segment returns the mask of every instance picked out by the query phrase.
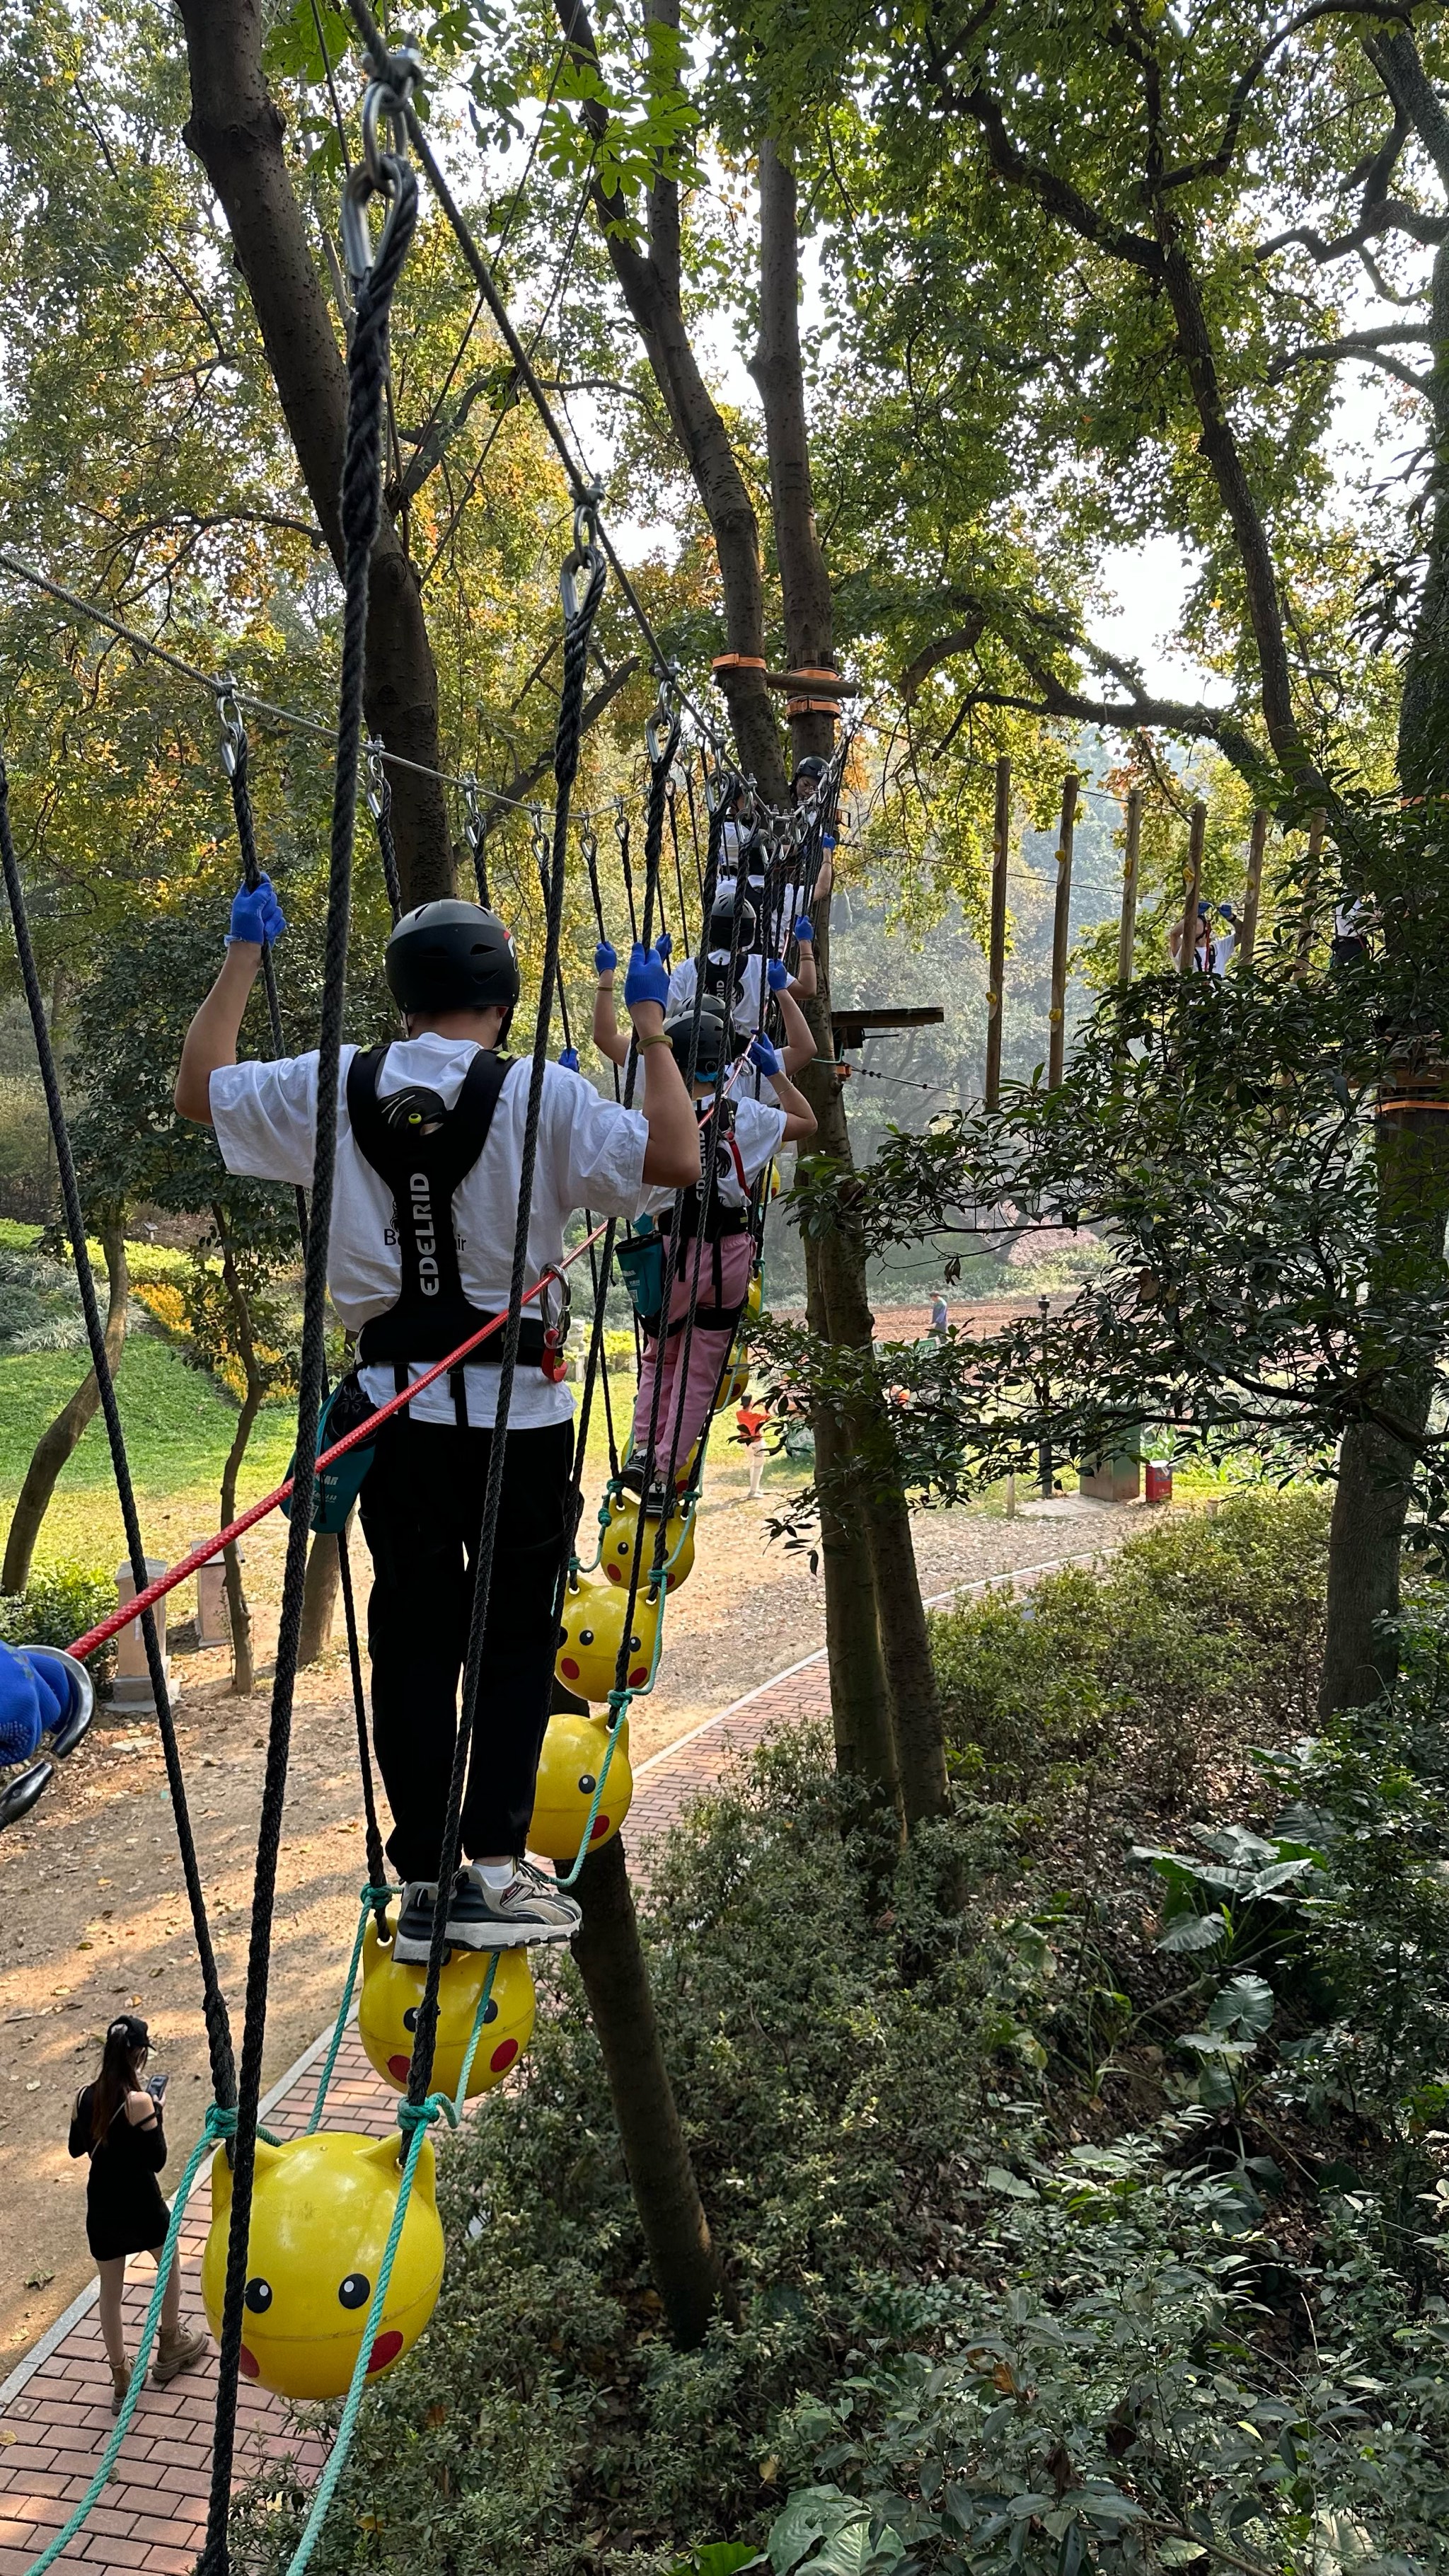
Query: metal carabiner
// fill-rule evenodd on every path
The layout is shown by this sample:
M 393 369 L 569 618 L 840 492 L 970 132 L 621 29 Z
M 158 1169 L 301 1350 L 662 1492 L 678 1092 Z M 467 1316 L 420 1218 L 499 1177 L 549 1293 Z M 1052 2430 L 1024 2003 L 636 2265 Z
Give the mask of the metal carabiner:
M 217 701 L 217 710 L 222 733 L 221 756 L 224 769 L 229 780 L 234 779 L 246 754 L 247 738 L 237 692 L 239 687 L 233 674 L 226 673 L 214 684 Z
M 463 775 L 461 786 L 464 808 L 464 832 L 471 850 L 476 852 L 486 835 L 479 799 L 478 782 L 474 773 L 469 772 Z
M 366 779 L 366 797 L 370 812 L 377 823 L 385 820 L 391 806 L 391 790 L 384 765 L 384 744 L 380 738 L 369 738 L 365 746 Z
M 381 252 L 394 218 L 406 163 L 407 115 L 413 92 L 424 70 L 421 56 L 407 44 L 388 56 L 388 77 L 372 79 L 365 91 L 361 116 L 362 153 L 343 186 L 341 224 L 345 265 L 356 289 L 366 279 Z M 365 211 L 375 194 L 388 200 L 388 214 L 375 252 Z M 379 140 L 379 122 L 386 115 L 391 149 L 383 150 Z
M 681 720 L 678 706 L 671 703 L 675 677 L 672 672 L 660 680 L 655 708 L 646 721 L 645 731 L 647 755 L 652 771 L 672 761 L 679 739 Z M 660 729 L 665 728 L 665 749 L 660 749 Z
M 573 536 L 572 551 L 563 563 L 560 573 L 560 595 L 566 623 L 573 625 L 581 612 L 577 577 L 581 571 L 593 575 L 600 561 L 597 514 L 603 487 L 595 481 L 576 504 L 573 516 Z
M 548 892 L 552 862 L 552 842 L 544 824 L 544 809 L 540 802 L 532 801 L 526 807 L 535 858 L 545 896 Z
M 567 1360 L 564 1348 L 571 1321 L 571 1287 L 568 1278 L 551 1267 L 542 1274 L 538 1299 L 540 1315 L 543 1321 L 543 1353 L 540 1364 L 542 1373 L 550 1383 L 562 1383 L 567 1371 Z M 559 1293 L 559 1303 L 556 1314 L 549 1311 L 549 1291 L 551 1284 Z

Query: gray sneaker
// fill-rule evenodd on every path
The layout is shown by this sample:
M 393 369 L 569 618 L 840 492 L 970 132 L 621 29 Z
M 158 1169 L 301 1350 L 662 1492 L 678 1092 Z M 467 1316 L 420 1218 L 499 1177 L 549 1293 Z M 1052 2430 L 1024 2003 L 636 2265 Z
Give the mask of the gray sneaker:
M 448 1913 L 447 1934 L 449 1941 L 473 1950 L 490 1950 L 568 1941 L 581 1926 L 580 1905 L 560 1891 L 552 1877 L 526 1860 L 517 1861 L 512 1879 L 503 1889 L 488 1887 L 479 1865 L 473 1864 L 459 1872 Z
M 435 1882 L 408 1881 L 404 1888 L 393 1952 L 395 1960 L 409 1964 L 427 1964 L 431 1951 L 437 1887 Z

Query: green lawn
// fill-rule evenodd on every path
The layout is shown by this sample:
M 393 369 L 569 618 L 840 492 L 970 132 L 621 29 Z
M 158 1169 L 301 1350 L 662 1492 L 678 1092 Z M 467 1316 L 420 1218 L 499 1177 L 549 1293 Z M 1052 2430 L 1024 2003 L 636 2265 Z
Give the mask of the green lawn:
M 118 1396 L 148 1545 L 173 1555 L 180 1519 L 198 1534 L 215 1528 L 220 1476 L 236 1425 L 236 1408 L 209 1377 L 188 1367 L 179 1353 L 157 1334 L 134 1330 L 128 1336 L 117 1377 Z M 123 1534 L 104 1425 L 97 1413 L 63 1474 L 39 1540 L 37 1561 L 71 1558 L 111 1570 L 122 1552 Z M 37 1438 L 79 1383 L 85 1369 L 83 1352 L 16 1355 L 0 1358 L 0 1522 L 6 1523 Z M 254 1430 L 241 1480 L 243 1505 L 283 1478 L 292 1447 L 293 1417 L 289 1407 L 265 1408 Z
M 148 1551 L 173 1559 L 189 1541 L 217 1529 L 220 1477 L 236 1424 L 236 1407 L 206 1374 L 188 1367 L 180 1353 L 158 1333 L 131 1329 L 117 1375 L 117 1390 Z M 68 1559 L 112 1572 L 125 1547 L 104 1425 L 97 1413 L 62 1476 L 37 1544 L 36 1564 Z M 37 1438 L 77 1386 L 85 1370 L 83 1352 L 14 1355 L 0 1358 L 0 1534 L 5 1528 Z M 238 1497 L 243 1508 L 284 1479 L 293 1444 L 294 1412 L 288 1404 L 264 1408 L 251 1436 Z M 631 1378 L 612 1380 L 616 1427 L 625 1445 L 633 1391 Z M 595 1482 L 604 1470 L 605 1449 L 601 1407 L 596 1403 L 590 1441 L 590 1466 Z M 276 1517 L 246 1545 L 267 1556 L 280 1549 L 284 1524 Z

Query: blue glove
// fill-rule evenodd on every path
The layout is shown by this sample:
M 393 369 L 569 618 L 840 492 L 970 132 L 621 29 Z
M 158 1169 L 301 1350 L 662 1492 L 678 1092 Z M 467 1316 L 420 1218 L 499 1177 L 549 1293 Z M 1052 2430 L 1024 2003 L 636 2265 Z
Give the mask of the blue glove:
M 770 993 L 778 993 L 785 990 L 790 980 L 787 968 L 782 961 L 771 959 L 767 965 L 767 982 Z
M 226 945 L 236 941 L 251 944 L 273 943 L 286 929 L 286 922 L 269 877 L 263 874 L 254 888 L 242 887 L 234 897 Z
M 757 1035 L 752 1041 L 748 1050 L 748 1061 L 768 1077 L 783 1072 L 783 1059 L 769 1040 L 764 1035 Z
M 793 935 L 798 944 L 813 944 L 814 936 L 813 924 L 807 915 L 802 914 L 795 922 L 793 928 Z
M 596 971 L 601 973 L 616 968 L 618 960 L 615 948 L 608 941 L 601 940 L 596 947 L 594 960 Z
M 661 933 L 655 944 L 655 952 L 660 959 L 667 963 L 672 954 L 672 936 L 666 931 Z
M 560 1067 L 574 1073 L 580 1071 L 580 1059 L 576 1048 L 568 1046 L 561 1051 L 558 1060 Z
M 15 1649 L 0 1642 L 0 1762 L 10 1763 L 29 1759 L 37 1752 L 44 1731 L 59 1724 L 68 1707 L 48 1673 L 37 1659 L 37 1649 Z
M 625 1004 L 629 1009 L 642 1002 L 657 1002 L 662 1008 L 667 1006 L 669 986 L 668 970 L 656 954 L 637 942 L 633 947 L 625 984 Z

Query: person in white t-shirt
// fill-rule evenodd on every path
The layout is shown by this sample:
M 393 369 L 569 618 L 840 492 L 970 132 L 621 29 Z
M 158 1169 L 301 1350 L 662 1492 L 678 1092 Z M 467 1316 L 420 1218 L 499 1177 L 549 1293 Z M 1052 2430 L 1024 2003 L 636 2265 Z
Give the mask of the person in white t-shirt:
M 592 1030 L 595 1045 L 607 1061 L 622 1069 L 628 1061 L 630 1033 L 617 1021 L 614 999 L 617 953 L 609 942 L 599 941 L 595 951 L 595 968 L 598 976 Z M 781 1052 L 785 1072 L 791 1076 L 814 1058 L 815 1043 L 795 995 L 799 987 L 781 961 L 770 959 L 765 966 L 765 988 L 780 1008 L 785 1042 Z M 691 960 L 686 978 L 679 969 L 670 978 L 670 1017 L 692 1013 L 698 975 Z M 666 935 L 656 943 L 656 951 L 667 962 L 671 944 Z M 749 962 L 758 967 L 757 957 Z
M 750 1223 L 752 1187 L 784 1144 L 797 1142 L 815 1132 L 815 1113 L 784 1072 L 783 1060 L 766 1037 L 756 1036 L 748 1050 L 748 1063 L 770 1085 L 770 1099 L 751 1097 L 744 1072 L 726 1085 L 732 1046 L 723 1011 L 706 996 L 696 1024 L 693 1010 L 665 1022 L 681 1071 L 694 1067 L 693 1091 L 703 1135 L 704 1171 L 696 1190 L 686 1193 L 679 1214 L 679 1255 L 668 1315 L 645 1324 L 645 1347 L 633 1423 L 631 1454 L 621 1473 L 636 1490 L 644 1489 L 657 1373 L 662 1372 L 647 1509 L 662 1509 L 671 1455 L 676 1485 L 684 1482 L 689 1457 L 707 1422 L 748 1292 L 753 1245 Z M 646 1203 L 667 1240 L 675 1225 L 674 1193 L 655 1190 Z M 685 1336 L 691 1299 L 695 1307 L 693 1333 Z M 690 1342 L 687 1368 L 682 1364 L 686 1337 Z
M 439 900 L 405 913 L 389 939 L 384 966 L 409 1034 L 375 1049 L 342 1048 L 328 1274 L 335 1309 L 359 1342 L 360 1395 L 376 1405 L 410 1385 L 508 1305 L 531 1067 L 499 1056 L 520 988 L 512 940 L 500 918 L 475 904 Z M 375 1576 L 369 1611 L 374 1743 L 394 1820 L 388 1852 L 405 1885 L 394 1955 L 425 1960 L 430 1947 L 480 1518 L 496 1417 L 500 1333 L 382 1426 L 358 1502 Z M 444 1895 L 448 1942 L 480 1950 L 570 1937 L 579 1909 L 523 1858 L 555 1661 L 555 1590 L 571 1532 L 572 1396 L 544 1370 L 543 1325 L 526 1308 L 505 1451 L 502 1495 L 462 1834 L 467 1862 Z M 636 949 L 625 989 L 645 1067 L 641 1109 L 605 1103 L 579 1074 L 549 1064 L 544 1073 L 524 1280 L 529 1288 L 562 1256 L 565 1220 L 577 1209 L 631 1218 L 648 1189 L 685 1187 L 700 1168 L 696 1117 L 663 1026 L 667 976 L 658 958 Z M 313 1179 L 319 1057 L 237 1063 L 236 1042 L 263 948 L 286 927 L 267 879 L 235 899 L 225 964 L 186 1036 L 174 1095 L 180 1114 L 213 1127 L 228 1170 L 307 1187 Z

